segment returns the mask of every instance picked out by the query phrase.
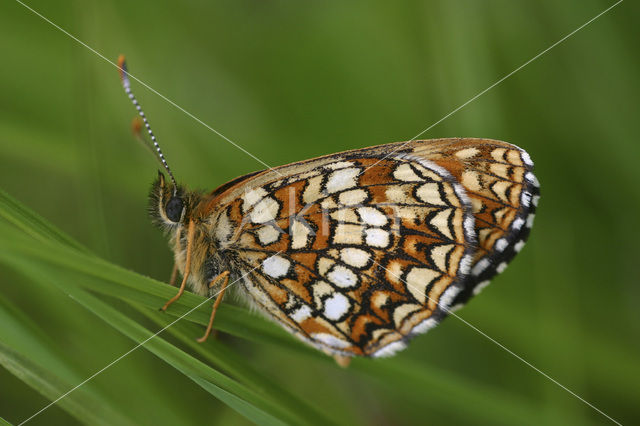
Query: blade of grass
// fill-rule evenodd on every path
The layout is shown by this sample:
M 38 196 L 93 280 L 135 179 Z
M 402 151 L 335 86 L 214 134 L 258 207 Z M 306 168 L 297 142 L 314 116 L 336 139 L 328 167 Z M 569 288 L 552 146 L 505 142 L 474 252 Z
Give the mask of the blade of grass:
M 2 326 L 0 329 L 0 340 L 6 345 L 24 354 L 30 354 L 33 360 L 54 370 L 60 375 L 70 381 L 78 378 L 68 364 L 62 361 L 55 352 L 53 343 L 50 339 L 32 320 L 6 301 L 4 297 L 0 294 L 0 323 Z
M 54 399 L 71 387 L 69 383 L 53 373 L 53 369 L 43 367 L 33 362 L 26 357 L 0 342 L 0 364 L 18 378 L 49 399 Z M 87 389 L 80 389 L 71 397 L 63 399 L 59 403 L 62 408 L 83 423 L 100 425 L 119 424 L 135 424 L 116 411 L 112 410 L 110 405 L 97 398 L 93 392 Z
M 286 405 L 289 410 L 302 418 L 307 418 L 317 424 L 323 424 L 338 423 L 331 419 L 324 413 L 297 396 L 280 386 L 274 381 L 264 376 L 251 365 L 218 340 L 212 339 L 205 345 L 196 342 L 196 338 L 202 336 L 202 329 L 193 324 L 181 322 L 167 329 L 167 331 L 192 351 L 207 361 L 220 367 L 228 373 L 264 396 L 275 399 Z M 154 310 L 139 308 L 142 313 L 161 326 L 166 326 L 168 322 L 167 317 Z
M 135 342 L 141 342 L 150 339 L 142 346 L 188 377 L 204 389 L 249 419 L 260 424 L 283 424 L 278 417 L 287 418 L 287 414 L 276 405 L 266 400 L 251 390 L 207 366 L 159 337 L 150 338 L 153 334 L 126 316 L 95 297 L 87 293 L 78 286 L 70 286 L 61 289 L 79 303 Z M 48 276 L 48 281 L 55 285 L 60 286 L 59 280 L 78 278 L 72 274 L 59 271 L 53 275 L 47 268 L 33 268 L 27 261 L 21 270 L 35 279 L 41 279 Z M 20 269 L 20 262 L 13 264 Z M 300 423 L 298 419 L 289 423 Z M 269 414 L 268 410 L 276 415 Z M 70 385 L 65 391 L 71 389 Z M 67 400 L 66 396 L 61 401 Z M 64 393 L 60 392 L 57 397 Z M 75 390 L 70 396 L 75 394 Z
M 40 241 L 53 240 L 70 247 L 80 250 L 87 251 L 82 245 L 50 224 L 44 219 L 24 206 L 0 188 L 0 216 L 27 234 Z
M 295 419 L 288 418 L 288 414 L 279 407 L 266 400 L 251 390 L 210 367 L 174 346 L 162 338 L 154 335 L 148 330 L 97 298 L 81 290 L 73 292 L 72 297 L 77 301 L 108 323 L 136 342 L 145 342 L 142 346 L 184 374 L 207 391 L 250 420 L 259 424 L 279 425 L 286 424 L 280 418 L 286 419 L 294 425 Z
M 0 339 L 5 349 L 9 348 L 5 357 L 1 363 L 11 372 L 46 397 L 54 395 L 53 389 L 65 389 L 66 384 L 80 381 L 81 377 L 55 350 L 53 345 L 48 336 L 44 334 L 40 328 L 21 312 L 8 304 L 0 296 Z M 83 394 L 79 394 L 75 403 L 71 402 L 65 409 L 78 419 L 85 422 L 91 419 L 87 414 L 100 415 L 120 424 L 135 424 L 135 422 L 121 413 L 111 409 L 110 401 L 95 389 L 87 388 Z M 94 408 L 88 413 L 76 411 L 77 406 Z M 51 377 L 41 374 L 42 371 L 55 372 Z M 38 377 L 40 381 L 26 380 L 32 376 Z
M 13 257 L 10 262 L 15 267 L 32 276 L 36 279 L 49 279 L 53 284 L 65 277 L 64 281 L 70 282 L 77 281 L 82 281 L 85 287 L 96 289 L 94 283 L 99 280 L 92 276 L 85 276 L 66 271 L 59 271 L 53 266 L 18 257 Z M 319 424 L 333 423 L 326 416 L 322 416 L 318 410 L 312 408 L 307 404 L 293 398 L 291 394 L 277 388 L 272 384 L 268 386 L 268 381 L 261 379 L 261 386 L 266 394 L 280 405 L 286 407 L 289 412 L 295 412 L 291 414 L 295 419 L 294 424 L 309 423 L 303 420 L 304 417 L 294 417 L 314 413 L 309 419 L 314 419 L 314 423 Z M 220 357 L 217 359 L 227 366 L 236 365 L 235 371 L 239 374 L 246 365 L 239 367 L 237 362 L 231 354 L 227 354 L 226 360 L 222 361 Z M 191 334 L 187 337 L 181 335 L 181 340 L 190 343 L 192 348 L 198 348 L 201 354 L 206 355 L 205 351 L 193 339 Z M 60 285 L 61 289 L 67 294 L 74 295 L 81 289 L 75 285 Z M 162 314 L 153 312 L 157 319 L 169 317 Z M 245 378 L 251 374 L 248 368 L 243 373 Z M 194 380 L 199 384 L 204 386 L 202 381 Z M 152 309 L 157 310 L 155 305 Z M 10 257 L 5 257 L 6 261 Z M 254 380 L 251 384 L 256 384 Z M 205 386 L 209 391 L 209 386 Z M 113 326 L 112 322 L 108 323 Z

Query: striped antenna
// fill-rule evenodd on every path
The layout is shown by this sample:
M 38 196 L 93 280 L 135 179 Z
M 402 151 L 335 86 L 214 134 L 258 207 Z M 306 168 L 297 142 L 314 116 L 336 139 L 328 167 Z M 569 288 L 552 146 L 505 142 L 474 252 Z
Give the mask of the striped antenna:
M 125 59 L 124 55 L 120 55 L 118 59 L 118 65 L 123 86 L 127 95 L 137 110 L 145 126 L 153 144 L 153 147 L 149 145 L 147 140 L 143 138 L 142 139 L 148 146 L 155 155 L 158 160 L 167 171 L 174 186 L 174 197 L 177 193 L 177 183 L 173 174 L 166 161 L 155 136 L 152 131 L 149 123 L 140 105 L 131 90 Z

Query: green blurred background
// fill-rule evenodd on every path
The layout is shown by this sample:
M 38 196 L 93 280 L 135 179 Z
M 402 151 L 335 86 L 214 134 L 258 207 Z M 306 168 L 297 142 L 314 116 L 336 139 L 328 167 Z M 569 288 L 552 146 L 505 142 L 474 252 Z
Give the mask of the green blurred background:
M 402 140 L 406 141 L 615 2 L 611 1 L 362 1 L 355 2 L 215 1 L 154 2 L 30 0 L 26 3 L 112 61 L 124 52 L 131 73 L 266 163 L 275 166 L 334 152 Z M 637 2 L 626 1 L 423 135 L 427 138 L 460 136 L 493 138 L 515 143 L 531 153 L 542 188 L 541 203 L 529 243 L 506 271 L 458 315 L 623 424 L 640 422 L 640 290 L 639 281 L 640 142 L 637 136 L 640 64 Z M 124 94 L 115 68 L 16 2 L 9 0 L 0 3 L 0 187 L 102 258 L 133 271 L 166 282 L 172 266 L 172 256 L 161 233 L 151 225 L 146 214 L 147 192 L 158 168 L 153 158 L 132 138 L 129 126 L 135 111 Z M 204 347 L 222 345 L 268 380 L 297 396 L 336 422 L 346 424 L 608 424 L 606 418 L 459 320 L 451 318 L 426 335 L 415 339 L 406 351 L 387 361 L 356 360 L 347 371 L 310 352 L 223 334 Z M 32 330 L 80 380 L 95 372 L 134 346 L 133 342 L 44 279 L 32 279 L 8 263 L 0 261 L 0 306 Z M 142 347 L 90 382 L 114 411 L 138 424 L 243 424 L 251 421 Z M 135 81 L 131 83 L 179 180 L 194 188 L 211 189 L 239 175 L 265 167 Z M 50 402 L 22 379 L 0 366 L 0 417 L 18 423 Z M 31 424 L 69 424 L 83 420 L 56 405 L 34 419 Z M 0 321 L 0 343 L 10 346 L 23 335 L 15 322 Z M 36 360 L 37 353 L 13 348 Z M 118 422 L 105 411 L 105 423 Z M 126 313 L 127 304 L 111 303 Z M 264 319 L 247 313 L 258 324 Z

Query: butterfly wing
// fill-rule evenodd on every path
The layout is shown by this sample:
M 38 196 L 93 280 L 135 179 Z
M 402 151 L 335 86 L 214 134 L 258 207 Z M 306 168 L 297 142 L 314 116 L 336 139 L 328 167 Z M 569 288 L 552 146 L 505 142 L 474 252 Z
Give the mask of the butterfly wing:
M 206 211 L 218 211 L 211 223 L 221 251 L 236 276 L 240 277 L 251 300 L 295 335 L 330 354 L 385 356 L 403 348 L 409 338 L 436 325 L 453 306 L 464 303 L 495 274 L 501 271 L 520 248 L 529 231 L 537 195 L 537 182 L 531 173 L 530 159 L 523 150 L 503 142 L 479 139 L 442 139 L 391 144 L 325 156 L 250 175 L 214 191 L 204 207 Z
M 475 236 L 471 206 L 462 188 L 446 170 L 424 159 L 406 154 L 393 154 L 386 158 L 374 150 L 362 150 L 327 157 L 279 169 L 281 176 L 270 170 L 268 178 L 249 178 L 233 193 L 226 196 L 229 201 L 220 211 L 216 223 L 223 224 L 224 254 L 243 283 L 253 302 L 302 339 L 330 354 L 384 356 L 404 347 L 409 338 L 434 326 L 444 317 L 453 299 L 461 290 L 475 250 Z
M 470 275 L 464 288 L 456 298 L 453 304 L 453 309 L 461 306 L 485 287 L 495 275 L 503 271 L 516 254 L 522 249 L 530 232 L 539 198 L 539 184 L 533 173 L 533 163 L 527 152 L 511 144 L 494 140 L 465 138 L 467 139 L 447 139 L 412 142 L 410 150 L 416 155 L 430 160 L 448 170 L 463 186 L 472 203 L 478 243 Z

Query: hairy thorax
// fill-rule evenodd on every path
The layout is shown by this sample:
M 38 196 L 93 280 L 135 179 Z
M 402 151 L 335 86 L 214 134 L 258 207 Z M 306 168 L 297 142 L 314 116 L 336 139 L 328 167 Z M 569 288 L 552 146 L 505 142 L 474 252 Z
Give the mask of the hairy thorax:
M 191 248 L 191 258 L 187 284 L 191 291 L 202 296 L 209 296 L 215 292 L 216 288 L 209 288 L 212 279 L 228 268 L 228 261 L 233 230 L 225 215 L 208 215 L 197 214 L 200 206 L 205 203 L 204 199 L 199 199 L 194 209 L 193 222 L 194 232 Z M 187 258 L 188 224 L 181 224 L 175 230 L 170 239 L 170 245 L 174 253 L 174 258 L 178 269 L 183 276 L 185 275 Z M 226 251 L 226 256 L 222 254 Z

